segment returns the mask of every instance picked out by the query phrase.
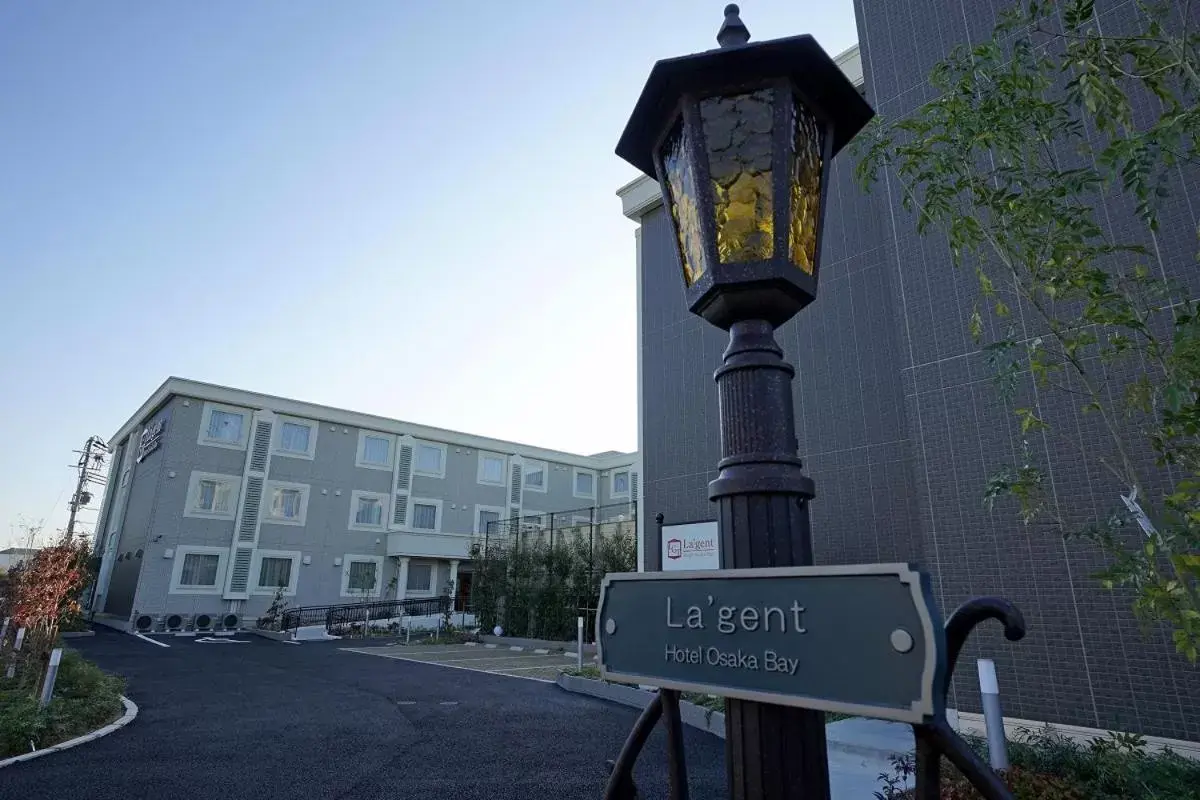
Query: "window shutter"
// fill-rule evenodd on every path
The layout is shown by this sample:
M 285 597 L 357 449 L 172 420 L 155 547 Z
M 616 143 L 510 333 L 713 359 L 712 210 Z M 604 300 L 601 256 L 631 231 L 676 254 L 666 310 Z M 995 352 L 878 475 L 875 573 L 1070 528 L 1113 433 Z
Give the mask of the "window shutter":
M 403 529 L 407 524 L 408 505 L 412 482 L 412 470 L 415 447 L 415 441 L 411 435 L 405 434 L 398 437 L 393 482 L 393 502 L 390 529 Z
M 253 558 L 254 548 L 235 548 L 229 578 L 229 584 L 226 594 L 227 599 L 231 594 L 247 595 L 251 564 Z
M 235 535 L 231 548 L 230 561 L 224 599 L 247 599 L 250 567 L 259 536 L 264 488 L 271 460 L 271 442 L 276 420 L 274 413 L 263 410 L 254 412 L 251 423 L 252 433 L 245 462 L 239 503 L 234 526 Z
M 509 516 L 515 519 L 521 516 L 523 485 L 523 461 L 520 456 L 514 454 L 510 463 L 510 484 L 509 507 Z

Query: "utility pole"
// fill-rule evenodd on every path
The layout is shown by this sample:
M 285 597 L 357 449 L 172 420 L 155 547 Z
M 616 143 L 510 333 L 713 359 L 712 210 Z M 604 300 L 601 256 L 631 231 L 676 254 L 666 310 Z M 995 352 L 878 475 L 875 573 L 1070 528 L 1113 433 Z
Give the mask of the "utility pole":
M 69 504 L 70 514 L 64 538 L 69 542 L 73 540 L 78 511 L 89 504 L 94 497 L 89 489 L 92 484 L 105 485 L 106 477 L 103 469 L 106 458 L 110 451 L 108 446 L 99 436 L 90 436 L 81 450 L 73 451 L 80 456 L 74 468 L 79 472 L 76 489 Z

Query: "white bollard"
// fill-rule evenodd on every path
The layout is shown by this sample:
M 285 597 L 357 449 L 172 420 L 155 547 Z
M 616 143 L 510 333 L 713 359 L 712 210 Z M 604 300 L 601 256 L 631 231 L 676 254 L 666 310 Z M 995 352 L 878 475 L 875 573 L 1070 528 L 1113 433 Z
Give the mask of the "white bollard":
M 999 695 L 998 679 L 994 662 L 990 659 L 979 659 L 977 663 L 983 709 L 988 742 L 989 762 L 993 770 L 1006 770 L 1009 766 L 1006 739 Z
M 584 627 L 584 617 L 580 616 L 577 619 L 577 667 L 580 672 L 583 668 Z
M 18 629 L 16 635 L 13 649 L 14 657 L 14 662 L 9 665 L 6 672 L 6 678 L 11 679 L 14 677 L 16 668 L 16 658 L 15 653 L 21 650 L 23 641 L 25 634 L 25 628 L 23 627 Z
M 0 646 L 2 646 L 6 639 L 7 632 L 10 624 L 11 618 L 7 617 L 3 619 L 2 627 L 0 627 Z
M 39 707 L 43 708 L 47 706 L 51 700 L 62 655 L 62 648 L 56 648 L 52 650 L 39 704 Z

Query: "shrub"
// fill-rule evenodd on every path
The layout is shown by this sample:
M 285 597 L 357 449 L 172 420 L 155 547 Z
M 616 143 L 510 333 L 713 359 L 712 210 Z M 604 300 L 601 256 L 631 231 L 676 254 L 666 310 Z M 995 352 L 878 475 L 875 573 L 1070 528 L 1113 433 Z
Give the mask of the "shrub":
M 121 696 L 124 690 L 124 679 L 107 674 L 72 650 L 65 650 L 60 666 L 53 698 L 45 709 L 38 709 L 38 700 L 24 688 L 0 688 L 0 758 L 29 752 L 32 745 L 42 749 L 99 728 L 117 718 L 123 711 Z

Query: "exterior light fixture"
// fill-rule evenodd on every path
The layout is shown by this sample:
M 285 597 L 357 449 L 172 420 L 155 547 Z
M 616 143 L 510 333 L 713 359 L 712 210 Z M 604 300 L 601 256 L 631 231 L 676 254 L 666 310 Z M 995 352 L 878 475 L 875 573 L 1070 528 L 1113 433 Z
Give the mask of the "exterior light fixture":
M 729 5 L 718 36 L 719 49 L 656 62 L 617 146 L 616 153 L 645 173 L 656 177 L 672 222 L 690 310 L 724 330 L 740 319 L 762 319 L 778 327 L 815 299 L 819 274 L 820 239 L 830 161 L 873 116 L 873 110 L 828 55 L 809 34 L 751 44 L 737 6 Z

